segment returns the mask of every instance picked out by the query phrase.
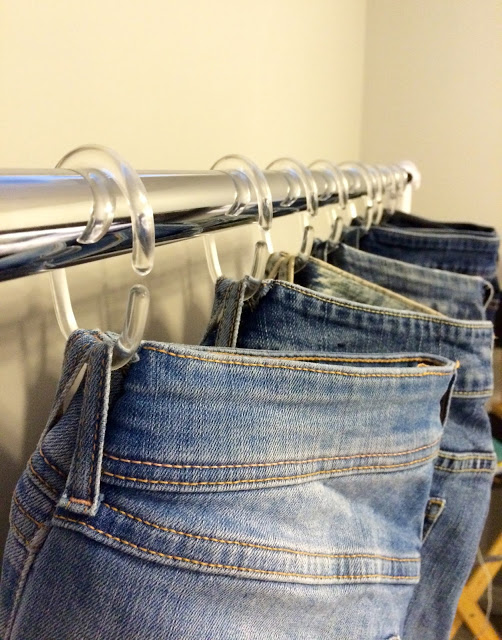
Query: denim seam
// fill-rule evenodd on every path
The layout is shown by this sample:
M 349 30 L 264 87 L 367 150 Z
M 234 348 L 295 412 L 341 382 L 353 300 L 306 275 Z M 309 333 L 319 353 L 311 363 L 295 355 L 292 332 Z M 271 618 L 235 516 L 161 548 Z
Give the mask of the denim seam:
M 83 521 L 58 515 L 53 516 L 61 520 L 75 523 L 88 528 L 108 538 L 119 542 L 146 553 L 174 560 L 202 566 L 263 574 L 287 576 L 312 579 L 353 579 L 384 578 L 392 580 L 411 580 L 416 581 L 419 576 L 395 576 L 383 574 L 342 575 L 308 574 L 268 570 L 206 562 L 189 558 L 168 554 L 142 547 L 124 539 L 114 536 Z
M 49 461 L 44 453 L 42 449 L 42 445 L 40 445 L 39 450 L 39 452 L 42 458 L 51 469 L 52 469 L 58 474 L 62 477 L 65 478 L 68 476 L 56 466 Z
M 494 474 L 494 468 L 480 468 L 458 469 L 450 469 L 439 465 L 435 465 L 435 470 L 443 471 L 449 473 L 489 473 Z
M 423 537 L 422 544 L 427 540 L 431 531 L 435 525 L 438 519 L 443 512 L 446 504 L 446 500 L 439 498 L 430 498 L 428 501 L 426 515 L 425 513 L 424 525 L 425 527 L 425 521 L 429 520 L 429 525 Z M 434 515 L 428 512 L 428 508 L 430 504 L 435 504 L 439 507 L 437 511 Z
M 57 498 L 58 497 L 58 493 L 56 489 L 54 488 L 43 479 L 37 472 L 34 468 L 33 464 L 31 459 L 30 458 L 29 464 L 29 468 L 30 470 L 33 474 L 49 491 L 53 496 Z
M 97 440 L 99 427 L 102 417 L 102 398 L 104 389 L 103 386 L 103 382 L 108 359 L 105 351 L 102 358 L 99 386 L 98 406 L 98 410 L 95 423 L 93 441 L 93 445 L 88 483 L 88 499 L 91 503 L 92 495 L 92 489 L 91 485 L 93 476 L 95 457 Z
M 216 336 L 216 343 L 220 345 L 221 338 L 221 334 L 224 323 L 225 317 L 225 313 L 227 301 L 231 287 L 229 286 L 226 291 L 225 294 L 222 305 L 222 310 L 221 315 L 219 321 L 218 328 Z
M 361 312 L 389 316 L 393 316 L 406 319 L 415 319 L 463 328 L 478 329 L 489 329 L 488 323 L 485 322 L 477 324 L 466 324 L 458 322 L 454 322 L 433 316 L 428 316 L 424 314 L 420 316 L 412 314 L 403 310 L 399 313 L 380 310 L 363 308 L 333 300 L 327 297 L 325 298 L 306 291 L 300 291 L 301 295 L 311 297 L 332 305 L 343 307 Z M 283 282 L 274 281 L 270 284 L 292 290 L 298 294 L 298 289 Z
M 39 528 L 43 528 L 46 526 L 42 523 L 41 523 L 31 516 L 21 504 L 19 500 L 15 494 L 13 494 L 13 501 L 16 505 L 20 512 L 32 522 Z
M 493 391 L 493 388 L 489 388 L 491 389 L 487 389 L 479 391 L 454 391 L 452 395 L 453 396 L 459 395 L 470 396 L 477 396 L 492 395 Z
M 420 562 L 420 558 L 398 558 L 375 554 L 332 554 L 317 552 L 310 552 L 302 551 L 286 548 L 270 546 L 216 538 L 202 535 L 189 533 L 180 531 L 153 523 L 103 502 L 103 506 L 123 515 L 131 519 L 159 530 L 194 539 L 241 546 L 273 551 L 282 552 L 312 557 L 333 558 L 372 558 L 395 562 L 412 563 L 416 563 Z
M 240 299 L 243 287 L 246 285 L 241 281 L 237 289 L 235 300 L 234 309 L 231 327 L 227 342 L 227 346 L 231 347 L 234 343 L 234 334 L 236 327 L 237 318 L 239 310 L 240 304 Z M 237 335 L 235 335 L 235 344 L 237 340 Z
M 249 367 L 286 369 L 296 371 L 304 371 L 314 373 L 318 373 L 334 375 L 339 375 L 351 377 L 375 378 L 394 378 L 411 377 L 409 378 L 428 376 L 451 376 L 453 372 L 435 372 L 433 371 L 414 374 L 362 374 L 339 371 L 331 371 L 314 369 L 306 367 L 293 367 L 284 365 L 280 365 L 261 363 L 249 363 L 240 361 L 222 360 L 207 358 L 176 353 L 154 347 L 144 346 L 143 349 L 162 353 L 170 356 L 178 358 L 232 365 L 245 366 Z
M 28 548 L 30 544 L 30 540 L 23 534 L 15 524 L 11 522 L 10 525 L 15 535 L 21 538 L 23 546 L 27 547 Z
M 469 460 L 486 460 L 491 461 L 495 459 L 495 454 L 451 454 L 441 451 L 438 453 L 438 457 L 443 458 L 460 461 Z
M 232 464 L 201 465 L 191 464 L 175 464 L 135 460 L 119 457 L 105 452 L 104 457 L 121 462 L 166 468 L 185 469 L 209 469 L 232 468 L 245 468 L 266 467 L 292 464 L 305 464 L 328 461 L 341 460 L 347 460 L 359 458 L 382 457 L 394 457 L 414 453 L 430 448 L 440 443 L 441 437 L 428 444 L 414 449 L 389 453 L 363 453 L 346 456 L 321 457 L 299 460 L 284 460 L 273 462 L 254 463 Z
M 316 356 L 286 356 L 270 354 L 267 354 L 267 358 L 273 358 L 287 360 L 297 361 L 346 362 L 382 363 L 409 362 L 418 362 L 433 366 L 439 366 L 437 361 L 418 356 L 416 357 L 409 357 L 395 358 L 391 356 L 387 358 L 361 358 L 339 357 L 332 357 L 328 356 L 324 357 Z M 215 354 L 219 352 L 211 352 Z
M 340 469 L 331 469 L 302 474 L 287 476 L 282 476 L 263 478 L 258 478 L 244 479 L 229 481 L 213 481 L 191 482 L 160 480 L 152 480 L 121 475 L 106 471 L 102 471 L 103 475 L 114 477 L 123 480 L 138 482 L 148 484 L 160 484 L 186 486 L 202 486 L 231 485 L 240 484 L 290 480 L 302 478 L 314 477 L 328 474 L 332 474 L 355 471 L 375 469 L 389 469 L 393 468 L 397 469 L 419 464 L 437 457 L 436 451 L 434 454 L 412 461 L 388 465 L 373 465 L 353 467 L 347 467 Z
M 322 270 L 333 271 L 338 278 L 342 277 L 351 280 L 364 289 L 370 289 L 393 300 L 407 304 L 411 309 L 417 311 L 417 306 L 421 309 L 423 313 L 429 313 L 432 315 L 446 318 L 445 315 L 425 305 L 410 299 L 403 295 L 362 278 L 328 263 L 327 264 L 321 260 L 311 257 L 312 261 L 316 261 Z

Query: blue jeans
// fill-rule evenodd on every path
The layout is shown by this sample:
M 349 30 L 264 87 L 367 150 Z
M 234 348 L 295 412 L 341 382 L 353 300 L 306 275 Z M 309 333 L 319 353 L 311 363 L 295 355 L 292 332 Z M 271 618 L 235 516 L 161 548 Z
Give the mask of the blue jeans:
M 2 574 L 0 632 L 3 640 L 122 640 L 126 639 L 233 640 L 398 640 L 413 590 L 419 579 L 421 535 L 437 451 L 449 405 L 456 364 L 444 358 L 416 353 L 386 355 L 245 351 L 143 342 L 136 360 L 125 369 L 111 373 L 111 342 L 106 334 L 77 331 L 68 340 L 60 385 L 47 427 L 16 488 Z M 66 410 L 64 400 L 85 363 L 85 378 Z M 448 468 L 459 463 L 445 460 Z
M 439 269 L 467 275 L 482 277 L 492 285 L 495 293 L 487 310 L 488 319 L 495 322 L 500 300 L 500 288 L 497 275 L 498 256 L 500 240 L 494 229 L 477 225 L 437 223 L 414 216 L 398 213 L 385 217 L 382 225 L 374 226 L 366 233 L 362 227 L 355 226 L 348 229 L 344 235 L 344 243 L 374 254 L 426 267 Z M 502 337 L 502 317 L 497 319 L 497 336 Z
M 322 242 L 316 239 L 313 249 L 313 255 L 338 268 L 410 298 L 453 318 L 469 320 L 486 320 L 486 309 L 492 301 L 493 287 L 489 282 L 478 276 L 470 276 L 424 267 L 362 251 L 345 244 L 335 245 L 328 241 Z
M 297 284 L 281 280 L 265 281 L 254 298 L 245 302 L 246 282 L 219 281 L 212 322 L 204 342 L 245 348 L 318 350 L 332 352 L 338 349 L 345 352 L 390 353 L 397 350 L 422 350 L 458 360 L 460 364 L 438 457 L 435 462 L 431 490 L 424 518 L 421 580 L 415 591 L 402 634 L 405 640 L 447 640 L 459 595 L 472 566 L 488 508 L 495 461 L 489 423 L 484 404 L 492 389 L 492 324 L 485 321 L 466 321 L 451 319 L 431 310 L 430 315 L 416 310 L 416 303 L 409 301 L 408 311 L 402 306 L 404 298 L 312 258 L 296 276 Z M 272 265 L 271 272 L 283 277 L 291 272 L 291 261 L 284 257 Z

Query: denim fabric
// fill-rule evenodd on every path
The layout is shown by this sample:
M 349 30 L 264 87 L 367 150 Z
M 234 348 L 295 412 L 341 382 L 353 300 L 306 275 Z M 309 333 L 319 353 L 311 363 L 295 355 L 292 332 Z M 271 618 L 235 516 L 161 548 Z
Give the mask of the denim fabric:
M 462 274 L 481 277 L 490 282 L 494 289 L 495 294 L 487 310 L 487 318 L 494 322 L 500 302 L 500 288 L 497 275 L 497 268 L 500 239 L 493 229 L 471 225 L 447 225 L 443 223 L 432 223 L 426 219 L 421 222 L 428 227 L 420 226 L 420 217 L 403 215 L 391 216 L 384 225 L 374 226 L 366 233 L 362 227 L 352 226 L 344 233 L 344 243 L 356 248 L 378 255 L 426 267 L 440 269 Z M 496 320 L 498 325 L 497 336 L 502 335 L 502 317 Z M 392 224 L 393 219 L 400 224 Z
M 219 281 L 213 316 L 205 342 L 249 348 L 319 350 L 329 352 L 340 350 L 346 352 L 388 353 L 398 350 L 423 350 L 456 360 L 460 363 L 448 417 L 435 466 L 428 505 L 423 514 L 422 577 L 415 591 L 402 636 L 406 640 L 447 640 L 459 595 L 471 568 L 487 512 L 495 463 L 489 422 L 484 405 L 492 390 L 492 323 L 455 320 L 433 312 L 429 315 L 416 312 L 410 301 L 410 311 L 387 307 L 370 306 L 375 285 L 368 283 L 365 304 L 327 295 L 339 290 L 340 270 L 312 258 L 296 276 L 297 284 L 275 280 L 265 281 L 256 296 L 245 302 L 246 282 Z M 272 271 L 280 272 L 275 261 Z M 377 432 L 382 423 L 375 423 Z
M 468 320 L 486 320 L 486 308 L 491 301 L 493 294 L 493 288 L 486 280 L 477 276 L 468 276 L 446 271 L 428 268 L 368 253 L 343 244 L 335 245 L 328 241 L 322 242 L 318 240 L 314 243 L 313 255 L 343 270 L 410 298 L 451 317 Z
M 399 638 L 410 597 L 419 578 L 422 523 L 456 368 L 450 360 L 419 353 L 384 355 L 246 351 L 143 342 L 136 361 L 119 371 L 110 373 L 111 341 L 106 334 L 77 331 L 69 338 L 60 385 L 48 425 L 16 488 L 2 575 L 0 629 L 2 640 L 108 640 L 141 639 L 240 640 L 390 640 Z M 85 378 L 65 411 L 65 399 L 78 372 L 86 364 Z

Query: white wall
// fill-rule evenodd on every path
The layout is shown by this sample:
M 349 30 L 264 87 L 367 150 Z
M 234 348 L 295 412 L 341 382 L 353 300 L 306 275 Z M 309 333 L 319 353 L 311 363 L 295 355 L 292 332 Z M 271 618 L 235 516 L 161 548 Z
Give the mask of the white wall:
M 206 169 L 222 155 L 242 152 L 263 166 L 278 156 L 291 155 L 307 163 L 321 156 L 335 160 L 359 159 L 366 4 L 364 0 L 246 0 L 193 0 L 189 2 L 88 0 L 84 3 L 59 0 L 0 0 L 0 167 L 52 167 L 69 150 L 87 141 L 112 146 L 138 169 Z M 57 380 L 64 344 L 54 318 L 46 273 L 0 284 L 0 534 L 5 533 L 11 491 L 44 426 Z M 213 292 L 199 238 L 157 249 L 155 270 L 148 279 L 153 298 L 147 338 L 196 343 L 208 318 Z M 76 314 L 81 326 L 120 330 L 129 283 L 134 282 L 128 256 L 73 268 L 69 274 Z M 225 269 L 235 273 L 238 253 L 251 255 L 252 240 L 241 232 L 229 231 L 221 234 Z M 275 247 L 298 248 L 299 228 L 285 218 L 275 225 Z
M 368 0 L 364 102 L 362 126 L 362 156 L 365 160 L 386 162 L 406 158 L 414 160 L 422 172 L 422 188 L 415 193 L 414 210 L 424 215 L 438 219 L 469 220 L 496 226 L 502 234 L 502 219 L 499 200 L 502 171 L 502 1 L 495 0 Z

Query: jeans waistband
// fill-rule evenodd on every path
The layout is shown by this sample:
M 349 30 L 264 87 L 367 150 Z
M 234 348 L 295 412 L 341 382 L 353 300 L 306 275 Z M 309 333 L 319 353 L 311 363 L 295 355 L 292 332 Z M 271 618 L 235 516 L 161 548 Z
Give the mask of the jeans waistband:
M 434 353 L 459 362 L 454 394 L 461 396 L 490 397 L 493 385 L 492 362 L 493 326 L 490 322 L 457 320 L 443 316 L 374 306 L 331 296 L 318 291 L 293 283 L 275 280 L 264 281 L 255 297 L 244 304 L 245 295 L 249 279 L 238 282 L 220 278 L 217 285 L 213 317 L 206 339 L 220 345 L 246 345 L 246 334 L 260 335 L 260 342 L 266 349 L 282 349 L 290 345 L 297 348 L 375 353 L 390 353 L 402 350 L 404 346 L 411 351 Z M 311 267 L 317 271 L 328 272 L 333 268 L 318 261 L 311 260 Z M 316 283 L 323 282 L 324 277 L 320 276 Z M 256 338 L 252 338 L 249 344 L 256 344 Z M 218 331 L 216 338 L 210 334 Z
M 470 276 L 432 268 L 428 268 L 358 250 L 345 244 L 334 245 L 330 242 L 316 241 L 312 252 L 330 264 L 404 295 L 424 302 L 452 317 L 473 320 L 486 320 L 485 309 L 490 302 L 494 292 L 492 284 L 478 276 Z
M 483 226 L 471 223 L 462 223 L 446 221 L 440 221 L 428 219 L 420 216 L 396 210 L 392 213 L 385 209 L 382 219 L 381 224 L 400 227 L 410 228 L 418 228 L 426 230 L 444 230 L 461 234 L 465 234 L 478 235 L 486 237 L 497 237 L 496 231 L 493 227 Z
M 100 482 L 154 491 L 185 492 L 228 491 L 306 482 L 314 478 L 363 473 L 391 473 L 428 463 L 436 455 L 457 364 L 446 359 L 425 354 L 357 355 L 231 350 L 149 342 L 142 343 L 135 362 L 111 375 L 111 338 L 98 332 L 77 331 L 69 339 L 58 398 L 42 439 L 55 425 L 65 397 L 83 363 L 87 365 L 73 459 L 58 506 L 75 513 L 95 515 L 101 501 Z M 47 460 L 60 483 L 62 472 Z

